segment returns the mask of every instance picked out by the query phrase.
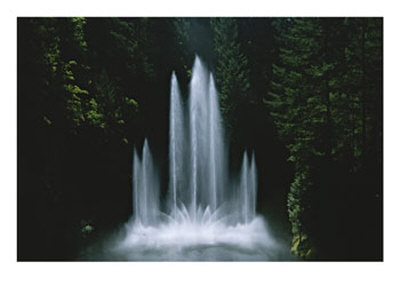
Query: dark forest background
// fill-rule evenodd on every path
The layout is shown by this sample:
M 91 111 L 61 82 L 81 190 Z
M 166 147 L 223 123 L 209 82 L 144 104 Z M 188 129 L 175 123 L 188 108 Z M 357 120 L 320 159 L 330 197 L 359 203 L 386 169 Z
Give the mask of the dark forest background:
M 18 18 L 18 260 L 76 260 L 82 248 L 101 238 L 127 220 L 132 213 L 131 182 L 132 151 L 134 146 L 141 146 L 147 136 L 163 176 L 167 178 L 169 90 L 171 72 L 175 69 L 182 90 L 186 95 L 195 54 L 199 55 L 215 75 L 230 145 L 230 165 L 237 170 L 243 149 L 254 149 L 257 157 L 259 184 L 257 211 L 265 215 L 277 233 L 289 242 L 292 253 L 299 258 L 309 260 L 383 260 L 382 142 L 383 72 L 383 18 Z

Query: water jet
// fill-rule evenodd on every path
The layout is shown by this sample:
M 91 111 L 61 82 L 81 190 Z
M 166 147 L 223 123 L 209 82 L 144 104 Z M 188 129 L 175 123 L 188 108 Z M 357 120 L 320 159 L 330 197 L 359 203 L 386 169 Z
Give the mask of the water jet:
M 276 250 L 278 244 L 270 234 L 265 218 L 256 214 L 257 186 L 257 175 L 255 153 L 250 156 L 244 151 L 240 174 L 235 176 L 229 173 L 227 157 L 228 153 L 218 99 L 218 94 L 213 74 L 209 72 L 199 57 L 195 57 L 187 105 L 183 103 L 176 75 L 173 71 L 171 78 L 169 145 L 169 182 L 167 195 L 161 201 L 160 179 L 147 138 L 144 142 L 140 156 L 136 148 L 133 153 L 133 219 L 126 226 L 126 234 L 113 251 L 125 254 L 129 260 L 265 260 L 271 258 L 271 251 Z M 163 201 L 166 205 L 162 211 L 160 205 Z

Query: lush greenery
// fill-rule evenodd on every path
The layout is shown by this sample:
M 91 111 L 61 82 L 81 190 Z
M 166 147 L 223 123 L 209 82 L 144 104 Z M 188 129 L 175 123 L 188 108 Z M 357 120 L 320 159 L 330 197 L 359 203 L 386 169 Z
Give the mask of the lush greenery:
M 241 154 L 245 148 L 255 149 L 259 173 L 258 211 L 264 213 L 290 241 L 293 254 L 305 259 L 378 260 L 382 257 L 382 19 L 376 18 L 46 18 L 19 18 L 18 24 L 18 257 L 23 260 L 74 259 L 83 245 L 128 219 L 132 211 L 130 177 L 133 145 L 142 145 L 144 137 L 148 137 L 163 174 L 167 178 L 169 86 L 171 72 L 175 69 L 185 95 L 195 53 L 201 56 L 215 75 L 231 148 L 230 158 L 233 168 L 238 168 Z
M 288 196 L 288 209 L 293 235 L 293 253 L 305 257 L 310 256 L 315 248 L 331 258 L 337 258 L 339 251 L 344 252 L 340 256 L 368 257 L 378 251 L 370 249 L 380 245 L 375 232 L 377 228 L 376 215 L 381 214 L 381 188 L 380 175 L 381 171 L 382 107 L 382 23 L 380 19 L 344 19 L 340 18 L 290 19 L 279 19 L 274 21 L 278 43 L 278 58 L 273 67 L 273 78 L 267 104 L 270 109 L 279 134 L 284 140 L 290 153 L 288 160 L 293 162 L 295 169 L 294 178 Z M 343 239 L 350 250 L 343 250 L 336 244 Z M 361 244 L 372 241 L 372 245 L 368 244 L 367 251 L 360 250 Z M 355 236 L 354 228 L 359 228 Z M 355 216 L 362 211 L 362 216 Z

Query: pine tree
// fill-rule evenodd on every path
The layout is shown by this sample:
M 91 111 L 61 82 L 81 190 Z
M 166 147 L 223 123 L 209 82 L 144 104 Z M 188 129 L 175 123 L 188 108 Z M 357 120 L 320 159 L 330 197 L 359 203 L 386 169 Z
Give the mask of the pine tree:
M 214 45 L 216 60 L 216 79 L 219 91 L 219 95 L 223 109 L 228 114 L 233 110 L 235 110 L 240 103 L 245 101 L 247 93 L 250 87 L 248 76 L 249 72 L 248 73 L 247 59 L 241 51 L 238 39 L 238 28 L 236 20 L 232 18 L 215 18 L 210 20 L 214 31 Z
M 273 80 L 267 104 L 281 137 L 286 144 L 290 154 L 288 160 L 295 165 L 295 174 L 288 198 L 289 217 L 292 224 L 293 242 L 293 252 L 301 257 L 312 254 L 312 249 L 326 250 L 334 247 L 332 237 L 337 236 L 342 226 L 338 220 L 346 214 L 339 209 L 350 205 L 339 199 L 346 197 L 338 195 L 337 188 L 345 185 L 344 179 L 367 165 L 364 156 L 371 143 L 368 131 L 380 132 L 378 123 L 371 113 L 370 107 L 379 108 L 379 100 L 369 101 L 370 94 L 379 98 L 379 79 L 375 77 L 375 81 L 367 85 L 371 75 L 367 71 L 366 64 L 370 63 L 375 70 L 374 74 L 379 74 L 379 41 L 379 21 L 372 19 L 314 18 L 288 18 L 275 20 L 275 28 L 279 45 L 279 62 L 273 66 Z M 374 63 L 372 54 L 375 50 Z

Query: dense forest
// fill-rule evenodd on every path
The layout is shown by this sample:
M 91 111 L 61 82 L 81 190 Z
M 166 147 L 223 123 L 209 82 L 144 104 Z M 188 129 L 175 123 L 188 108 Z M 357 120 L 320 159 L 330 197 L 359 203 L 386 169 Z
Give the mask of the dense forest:
M 142 146 L 144 137 L 148 138 L 163 177 L 168 177 L 168 123 L 170 76 L 174 69 L 186 95 L 195 54 L 199 55 L 215 76 L 230 148 L 229 160 L 234 169 L 239 169 L 241 155 L 244 149 L 254 150 L 257 155 L 258 175 L 258 212 L 264 214 L 282 237 L 288 241 L 293 255 L 302 260 L 383 260 L 382 129 L 383 105 L 383 18 L 86 18 L 18 18 L 18 260 L 75 260 L 83 246 L 95 241 L 128 219 L 132 213 L 131 167 L 133 146 Z

